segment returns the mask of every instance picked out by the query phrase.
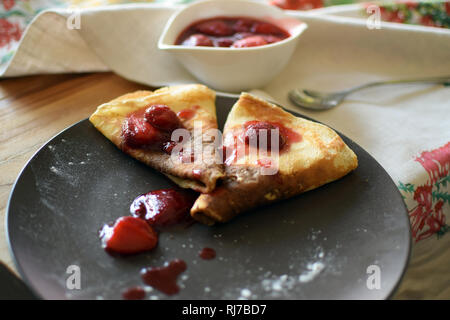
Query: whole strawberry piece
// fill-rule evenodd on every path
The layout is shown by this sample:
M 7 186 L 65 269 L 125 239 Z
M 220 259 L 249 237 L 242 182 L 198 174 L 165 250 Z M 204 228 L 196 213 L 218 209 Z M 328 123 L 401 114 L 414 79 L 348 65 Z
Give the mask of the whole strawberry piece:
M 251 47 L 260 46 L 268 44 L 268 43 L 264 37 L 259 35 L 255 35 L 255 36 L 248 37 L 240 40 L 235 41 L 232 47 L 236 48 L 240 48 Z
M 196 30 L 199 32 L 207 35 L 220 37 L 233 35 L 234 31 L 231 26 L 230 26 L 225 22 L 222 20 L 212 20 L 210 21 L 206 21 L 202 22 L 197 25 L 196 26 Z
M 106 251 L 121 254 L 134 254 L 151 250 L 156 247 L 158 240 L 158 236 L 155 230 L 145 221 L 139 218 L 128 216 L 118 218 L 113 226 L 105 225 L 100 232 L 100 237 L 102 241 L 102 244 Z
M 163 136 L 161 132 L 146 121 L 144 117 L 132 114 L 125 122 L 123 127 L 122 134 L 126 145 L 133 148 L 142 148 L 151 146 L 159 143 L 163 140 Z

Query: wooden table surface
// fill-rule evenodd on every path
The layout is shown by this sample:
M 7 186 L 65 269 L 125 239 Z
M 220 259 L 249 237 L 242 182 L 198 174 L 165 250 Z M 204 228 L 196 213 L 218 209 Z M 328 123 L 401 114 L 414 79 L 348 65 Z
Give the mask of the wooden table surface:
M 122 94 L 136 90 L 149 89 L 148 87 L 128 81 L 112 73 L 97 73 L 93 74 L 43 75 L 0 80 L 0 260 L 14 270 L 14 266 L 7 244 L 5 228 L 5 211 L 10 192 L 16 178 L 26 163 L 39 148 L 54 135 L 74 123 L 87 117 L 95 110 L 97 106 Z

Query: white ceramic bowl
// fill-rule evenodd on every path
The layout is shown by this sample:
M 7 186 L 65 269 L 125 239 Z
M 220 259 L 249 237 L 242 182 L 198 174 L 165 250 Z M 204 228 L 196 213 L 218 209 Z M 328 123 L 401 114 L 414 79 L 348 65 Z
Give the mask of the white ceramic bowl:
M 287 16 L 281 9 L 259 2 L 244 0 L 208 0 L 194 3 L 177 12 L 170 18 L 159 40 L 158 48 L 173 53 L 181 64 L 203 83 L 217 90 L 232 92 L 237 92 L 261 87 L 265 85 L 284 68 L 291 57 L 295 49 L 301 34 L 308 26 L 298 20 Z M 246 17 L 255 18 L 275 24 L 289 32 L 290 37 L 278 42 L 263 46 L 243 48 L 197 47 L 191 47 L 174 44 L 179 34 L 196 21 L 220 16 L 225 17 Z

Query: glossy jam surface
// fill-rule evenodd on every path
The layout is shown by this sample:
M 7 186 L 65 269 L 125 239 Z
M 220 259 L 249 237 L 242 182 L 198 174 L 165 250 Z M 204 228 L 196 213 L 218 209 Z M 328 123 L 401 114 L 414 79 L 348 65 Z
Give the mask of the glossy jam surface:
M 156 289 L 168 295 L 172 295 L 178 293 L 180 289 L 177 283 L 177 277 L 188 268 L 184 261 L 179 259 L 175 259 L 163 267 L 158 267 L 148 268 L 141 271 L 141 275 L 142 279 L 146 284 L 151 286 Z
M 184 120 L 188 120 L 192 119 L 195 115 L 196 114 L 196 110 L 194 109 L 184 109 L 180 111 L 177 114 L 178 117 Z
M 266 137 L 265 144 L 268 150 L 271 149 L 271 143 L 273 139 L 278 140 L 278 147 L 280 151 L 285 144 L 286 139 L 280 129 L 275 125 L 269 122 L 261 121 L 250 121 L 245 124 L 244 136 L 246 144 L 249 144 L 252 140 L 256 142 L 257 146 L 259 147 L 265 143 L 261 143 L 260 139 L 262 136 Z
M 139 287 L 133 287 L 126 290 L 122 293 L 122 298 L 126 300 L 141 300 L 145 298 L 146 294 L 145 290 L 143 288 Z
M 158 240 L 158 236 L 155 230 L 147 223 L 142 219 L 129 216 L 124 216 L 117 219 L 113 226 L 104 225 L 100 232 L 100 236 L 102 243 L 102 245 L 107 252 L 127 255 L 131 254 L 135 254 L 151 250 L 156 247 Z
M 189 190 L 179 189 L 163 189 L 161 190 L 151 191 L 136 198 L 130 206 L 130 211 L 133 216 L 143 219 L 150 225 L 159 228 L 169 226 L 180 223 L 189 221 L 190 217 L 189 212 L 199 194 Z
M 295 131 L 285 126 L 281 123 L 269 121 L 247 121 L 244 125 L 244 135 L 246 135 L 246 138 L 251 136 L 253 134 L 259 133 L 260 130 L 263 129 L 270 131 L 274 129 L 278 129 L 279 133 L 279 140 L 280 152 L 284 151 L 290 145 L 294 143 L 302 141 L 302 136 Z M 269 138 L 267 144 L 270 140 Z M 270 134 L 267 136 L 270 137 Z
M 278 122 L 266 121 L 246 121 L 243 125 L 236 128 L 231 132 L 229 133 L 230 137 L 225 137 L 225 141 L 223 150 L 224 162 L 226 165 L 230 165 L 234 163 L 244 156 L 249 154 L 251 146 L 249 144 L 252 138 L 257 142 L 257 148 L 266 143 L 267 152 L 269 155 L 272 149 L 271 141 L 272 130 L 278 129 L 278 150 L 280 154 L 287 151 L 291 144 L 302 141 L 302 135 Z M 266 159 L 258 159 L 257 164 L 262 167 L 269 167 L 271 162 Z M 262 136 L 266 137 L 264 142 L 261 145 L 260 136 L 260 132 L 265 129 L 266 133 Z
M 122 129 L 122 133 L 126 146 L 134 148 L 150 148 L 157 149 L 161 148 L 163 142 L 167 140 L 168 138 L 166 134 L 157 129 L 147 122 L 144 117 L 139 114 L 131 114 L 126 120 Z
M 178 128 L 182 128 L 181 122 L 178 116 L 167 105 L 151 105 L 142 110 L 139 110 L 129 114 L 123 125 L 122 132 L 125 147 L 150 149 L 153 150 L 159 150 L 170 153 L 173 147 L 168 149 L 169 143 L 177 143 L 172 141 L 171 140 L 171 135 L 174 130 Z
M 211 248 L 205 247 L 199 253 L 199 257 L 205 260 L 210 260 L 215 258 L 216 256 L 216 252 L 215 250 Z
M 178 37 L 175 42 L 176 45 L 193 46 L 224 47 L 240 48 L 260 46 L 277 42 L 287 38 L 291 35 L 287 31 L 271 23 L 256 19 L 245 17 L 216 17 L 208 19 L 197 21 L 185 29 Z
M 177 115 L 168 106 L 164 105 L 153 105 L 147 108 L 144 115 L 145 119 L 149 124 L 158 129 L 165 132 L 171 132 L 181 126 L 180 120 Z

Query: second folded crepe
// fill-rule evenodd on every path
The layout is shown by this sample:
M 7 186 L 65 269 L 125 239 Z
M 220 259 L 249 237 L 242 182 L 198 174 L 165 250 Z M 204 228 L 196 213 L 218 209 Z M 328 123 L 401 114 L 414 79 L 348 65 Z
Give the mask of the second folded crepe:
M 262 205 L 274 202 L 294 196 L 340 178 L 356 168 L 358 164 L 356 155 L 333 130 L 321 124 L 296 117 L 276 106 L 247 93 L 243 93 L 230 112 L 223 130 L 225 159 L 225 177 L 221 184 L 213 191 L 200 195 L 191 210 L 191 216 L 200 222 L 211 225 L 217 222 L 225 222 L 243 212 Z M 278 129 L 274 140 L 266 133 L 267 143 L 275 141 L 279 142 L 279 152 L 273 153 L 269 152 L 262 156 L 259 152 L 256 156 L 248 144 L 249 137 L 257 135 L 261 128 L 270 129 Z

